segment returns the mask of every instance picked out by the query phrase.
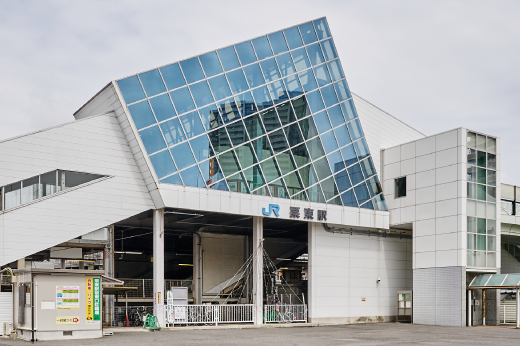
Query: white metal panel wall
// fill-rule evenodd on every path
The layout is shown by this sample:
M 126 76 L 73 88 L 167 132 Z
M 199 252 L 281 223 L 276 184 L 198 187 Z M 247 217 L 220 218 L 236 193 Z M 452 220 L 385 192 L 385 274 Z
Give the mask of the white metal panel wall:
M 0 230 L 0 266 L 44 249 L 127 218 L 141 212 L 155 207 L 129 145 L 116 117 L 111 113 L 92 117 L 0 142 L 0 186 L 4 185 L 57 169 L 94 173 L 111 176 L 111 178 L 7 212 L 0 216 L 0 223 L 4 225 Z
M 353 94 L 353 98 L 356 109 L 365 134 L 368 145 L 374 161 L 375 166 L 380 178 L 382 179 L 380 169 L 380 150 L 391 147 L 425 137 L 425 135 L 406 124 L 355 94 Z
M 13 297 L 12 292 L 0 292 L 0 329 L 2 328 L 2 324 L 5 323 L 12 323 L 13 305 Z M 0 331 L 0 335 L 2 333 L 1 329 Z

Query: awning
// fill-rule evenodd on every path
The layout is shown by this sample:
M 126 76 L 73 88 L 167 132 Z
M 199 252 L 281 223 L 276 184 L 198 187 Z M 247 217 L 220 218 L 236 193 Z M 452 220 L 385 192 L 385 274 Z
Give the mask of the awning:
M 495 288 L 499 289 L 516 288 L 520 288 L 520 274 L 484 274 L 475 277 L 469 285 L 469 289 L 480 289 Z
M 130 291 L 136 290 L 139 288 L 135 287 L 105 287 L 107 286 L 103 287 L 103 294 L 110 294 L 108 295 L 124 293 Z
M 110 284 L 113 285 L 124 285 L 124 281 L 113 278 L 106 276 L 102 275 L 102 285 Z

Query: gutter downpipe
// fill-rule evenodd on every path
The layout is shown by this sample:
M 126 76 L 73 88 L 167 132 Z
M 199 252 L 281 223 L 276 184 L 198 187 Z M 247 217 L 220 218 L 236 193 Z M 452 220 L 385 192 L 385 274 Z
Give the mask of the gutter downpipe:
M 31 273 L 31 328 L 32 336 L 31 341 L 34 342 L 35 340 L 35 334 L 34 325 L 35 321 L 34 310 L 34 292 L 35 288 L 34 283 L 34 275 L 35 274 Z

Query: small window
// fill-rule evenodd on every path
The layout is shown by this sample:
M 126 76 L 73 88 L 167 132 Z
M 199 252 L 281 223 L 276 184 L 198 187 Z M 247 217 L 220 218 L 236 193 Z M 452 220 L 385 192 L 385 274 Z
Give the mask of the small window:
M 395 198 L 404 197 L 406 197 L 406 177 L 403 177 L 395 179 Z

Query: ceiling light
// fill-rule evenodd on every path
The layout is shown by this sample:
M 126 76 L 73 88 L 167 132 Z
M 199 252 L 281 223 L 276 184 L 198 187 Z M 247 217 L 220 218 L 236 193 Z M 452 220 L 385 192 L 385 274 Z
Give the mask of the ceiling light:
M 114 251 L 114 253 L 119 254 L 129 254 L 138 255 L 142 255 L 142 252 L 134 251 Z
M 182 263 L 184 264 L 177 264 L 180 266 L 193 266 L 193 264 L 186 264 Z

